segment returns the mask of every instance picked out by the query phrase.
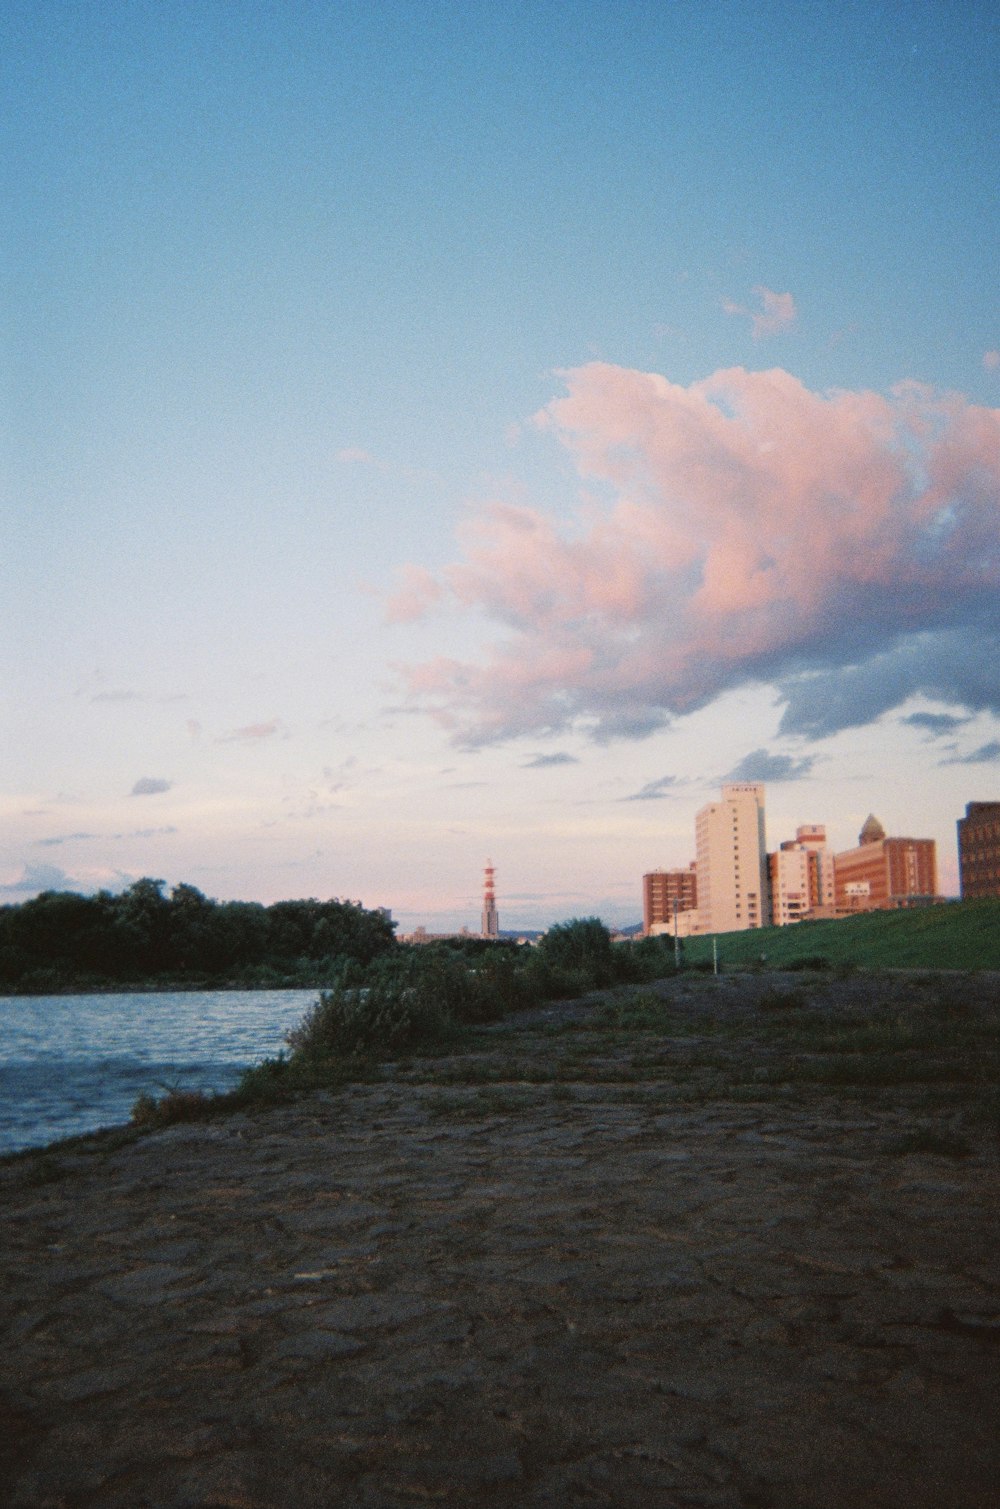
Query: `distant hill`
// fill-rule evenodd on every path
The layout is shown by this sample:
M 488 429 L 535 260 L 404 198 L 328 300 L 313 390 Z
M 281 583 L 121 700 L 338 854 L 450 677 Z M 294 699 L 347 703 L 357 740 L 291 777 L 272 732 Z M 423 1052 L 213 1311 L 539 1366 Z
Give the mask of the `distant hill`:
M 800 923 L 790 926 L 716 935 L 721 969 L 739 968 L 763 962 L 774 968 L 794 967 L 815 959 L 831 965 L 865 968 L 983 969 L 1000 970 L 1000 897 L 981 901 L 956 902 L 912 910 L 870 912 L 843 919 Z M 684 958 L 688 965 L 712 959 L 712 938 L 695 936 L 684 941 Z

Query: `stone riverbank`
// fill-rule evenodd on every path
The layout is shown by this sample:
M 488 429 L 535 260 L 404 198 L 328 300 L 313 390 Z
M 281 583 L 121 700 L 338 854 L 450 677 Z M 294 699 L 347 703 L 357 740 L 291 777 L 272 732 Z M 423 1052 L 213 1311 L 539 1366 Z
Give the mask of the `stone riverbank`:
M 120 1144 L 97 1138 L 2 1165 L 0 1501 L 14 1509 L 406 1509 L 428 1504 L 527 1509 L 576 1505 L 666 1509 L 987 1509 L 1000 1481 L 998 1145 L 994 1126 L 968 1114 L 983 1086 L 966 1087 L 945 1031 L 953 1078 L 830 1086 L 800 1070 L 820 1053 L 784 1025 L 814 1002 L 799 982 L 707 982 L 669 983 L 630 1008 L 593 1004 L 504 1024 L 459 1055 L 398 1065 L 379 1079 L 262 1112 L 170 1127 Z M 825 1012 L 854 1011 L 875 987 L 825 982 L 818 986 Z M 924 993 L 914 1009 L 946 1021 L 949 1009 Z M 994 985 L 980 985 L 983 1043 Z

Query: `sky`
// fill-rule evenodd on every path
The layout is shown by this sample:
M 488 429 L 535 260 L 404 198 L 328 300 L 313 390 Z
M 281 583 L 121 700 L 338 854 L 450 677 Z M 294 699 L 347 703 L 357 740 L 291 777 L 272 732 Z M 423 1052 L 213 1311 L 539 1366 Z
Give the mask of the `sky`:
M 1000 313 L 998 309 L 998 32 L 987 0 L 916 0 L 895 4 L 701 0 L 316 2 L 8 0 L 1 8 L 0 479 L 1 505 L 0 901 L 20 902 L 44 889 L 119 889 L 142 875 L 192 884 L 218 900 L 337 896 L 391 909 L 402 930 L 478 928 L 483 864 L 494 861 L 501 927 L 529 928 L 584 915 L 622 926 L 641 918 L 641 874 L 694 858 L 694 816 L 728 778 L 765 780 L 769 845 L 821 821 L 835 850 L 852 847 L 869 811 L 893 834 L 937 839 L 941 892 L 958 892 L 955 824 L 969 800 L 1000 800 Z

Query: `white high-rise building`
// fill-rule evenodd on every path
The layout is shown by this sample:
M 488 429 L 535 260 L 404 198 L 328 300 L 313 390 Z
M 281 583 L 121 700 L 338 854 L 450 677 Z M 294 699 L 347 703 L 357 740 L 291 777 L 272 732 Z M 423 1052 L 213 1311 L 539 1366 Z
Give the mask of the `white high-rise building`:
M 738 931 L 769 925 L 770 914 L 763 783 L 737 782 L 723 785 L 721 800 L 704 806 L 696 816 L 697 868 L 699 931 L 705 934 Z

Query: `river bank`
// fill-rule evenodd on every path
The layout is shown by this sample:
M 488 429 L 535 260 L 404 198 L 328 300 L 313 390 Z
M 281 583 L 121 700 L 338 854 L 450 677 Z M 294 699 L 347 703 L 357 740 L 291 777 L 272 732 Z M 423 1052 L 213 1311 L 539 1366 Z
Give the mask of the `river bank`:
M 0 1499 L 21 1509 L 344 1506 L 581 1504 L 776 1509 L 986 1509 L 1000 1470 L 995 1428 L 995 1347 L 1000 1335 L 998 1148 L 991 1087 L 996 1045 L 996 978 L 940 985 L 894 980 L 811 981 L 767 976 L 670 982 L 605 1003 L 543 1009 L 480 1034 L 458 1054 L 386 1066 L 379 1081 L 313 1094 L 273 1110 L 175 1126 L 129 1141 L 85 1141 L 0 1165 L 3 1210 Z

